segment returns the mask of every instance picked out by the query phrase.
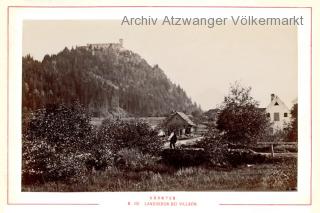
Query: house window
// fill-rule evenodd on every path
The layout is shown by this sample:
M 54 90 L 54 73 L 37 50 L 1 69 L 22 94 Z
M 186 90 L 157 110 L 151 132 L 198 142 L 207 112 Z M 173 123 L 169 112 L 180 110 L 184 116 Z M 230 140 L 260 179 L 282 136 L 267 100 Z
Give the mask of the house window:
M 279 105 L 278 102 L 274 102 L 276 103 L 273 105 L 278 106 Z
M 267 117 L 270 117 L 270 113 L 267 113 Z
M 279 113 L 274 113 L 274 121 L 279 121 L 280 119 Z
M 288 117 L 288 113 L 284 113 L 284 117 Z

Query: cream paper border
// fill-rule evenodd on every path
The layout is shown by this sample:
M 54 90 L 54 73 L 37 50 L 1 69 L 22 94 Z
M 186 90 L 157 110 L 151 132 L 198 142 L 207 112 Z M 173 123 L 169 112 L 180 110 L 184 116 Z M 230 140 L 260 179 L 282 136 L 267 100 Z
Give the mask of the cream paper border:
M 10 193 L 9 202 L 18 204 L 25 203 L 99 203 L 101 206 L 72 206 L 72 209 L 82 212 L 89 208 L 104 212 L 104 208 L 125 208 L 126 201 L 138 196 L 143 201 L 147 201 L 149 195 L 154 193 L 145 192 L 133 193 L 20 193 L 20 173 L 21 151 L 20 136 L 21 128 L 20 124 L 21 120 L 21 83 L 22 23 L 24 19 L 88 19 L 89 16 L 101 19 L 120 18 L 125 14 L 129 16 L 139 16 L 143 13 L 157 15 L 162 15 L 164 11 L 169 14 L 170 10 L 176 12 L 177 8 L 133 8 L 113 8 L 111 12 L 105 13 L 105 9 L 41 9 L 40 13 L 36 12 L 31 8 L 25 9 L 19 8 L 19 10 L 10 10 L 10 69 L 9 76 L 10 118 L 9 133 L 10 139 L 9 143 Z M 298 85 L 299 91 L 299 142 L 304 141 L 299 144 L 299 161 L 298 192 L 205 192 L 199 193 L 169 192 L 161 193 L 168 195 L 172 194 L 183 200 L 194 200 L 198 202 L 198 209 L 205 210 L 232 211 L 236 210 L 241 212 L 252 206 L 222 206 L 218 203 L 266 203 L 309 204 L 309 199 L 310 147 L 310 142 L 304 138 L 310 138 L 310 121 L 308 120 L 310 108 L 310 84 L 305 82 L 310 82 L 310 21 L 299 30 L 298 38 L 299 42 L 299 81 Z M 6 15 L 7 9 L 6 5 L 1 5 L 1 94 L 1 99 L 6 96 L 7 80 L 6 56 L 7 52 L 6 45 Z M 254 10 L 254 16 L 258 15 L 287 16 L 301 14 L 307 19 L 311 18 L 309 8 L 276 9 L 265 11 L 265 9 L 241 9 L 240 12 L 249 15 Z M 7 114 L 6 104 L 5 100 L 1 104 L 1 128 L 1 151 L 1 180 L 6 180 L 6 135 L 7 122 L 4 118 Z M 44 209 L 48 212 L 59 209 L 70 209 L 70 206 L 56 206 L 52 208 L 48 206 L 37 206 L 36 209 Z M 31 207 L 23 205 L 9 205 L 5 210 L 14 212 Z M 7 203 L 6 181 L 2 181 L 0 188 L 3 202 Z M 134 209 L 131 206 L 130 210 L 162 210 L 166 210 L 162 207 L 156 208 L 139 207 Z M 291 206 L 281 206 L 298 212 L 303 208 L 310 211 L 312 206 L 300 206 L 299 211 Z M 210 9 L 215 11 L 215 17 L 220 13 L 226 16 L 224 12 L 230 12 L 230 9 Z M 280 206 L 267 206 L 258 210 L 260 211 L 278 209 Z M 186 17 L 194 13 L 196 9 L 189 8 L 184 10 Z M 317 112 L 313 106 L 313 122 L 319 121 L 314 118 Z M 318 74 L 313 66 L 313 82 Z M 313 136 L 313 146 L 314 154 L 317 146 Z M 317 103 L 314 97 L 317 90 L 313 89 L 313 103 Z M 240 11 L 232 8 L 232 14 L 235 15 Z M 190 207 L 185 209 L 187 211 L 196 210 Z M 313 169 L 317 164 L 313 159 Z M 68 4 L 65 2 L 59 2 L 59 5 Z M 313 181 L 317 173 L 313 172 Z M 151 5 L 145 3 L 134 5 Z M 110 5 L 113 3 L 105 3 L 102 5 Z M 100 5 L 91 3 L 86 5 Z M 83 16 L 90 13 L 87 18 Z M 312 184 L 314 191 L 316 185 Z M 32 5 L 28 1 L 26 5 Z M 250 6 L 256 5 L 251 2 Z M 314 38 L 313 44 L 317 43 Z M 167 210 L 178 210 L 172 208 Z M 73 5 L 71 1 L 68 5 Z M 183 5 L 178 3 L 174 5 Z M 217 5 L 212 3 L 209 5 Z M 315 131 L 315 123 L 313 127 Z

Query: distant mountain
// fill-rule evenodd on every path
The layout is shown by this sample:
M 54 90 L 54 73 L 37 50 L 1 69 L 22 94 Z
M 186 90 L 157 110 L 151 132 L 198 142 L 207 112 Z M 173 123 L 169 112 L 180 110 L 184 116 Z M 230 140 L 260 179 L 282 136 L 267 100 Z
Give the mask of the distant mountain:
M 29 54 L 22 59 L 23 81 L 23 93 L 22 102 L 24 111 L 32 111 L 38 108 L 44 107 L 49 104 L 55 104 L 62 103 L 70 105 L 78 101 L 83 105 L 95 116 L 103 116 L 114 114 L 141 116 L 160 116 L 165 115 L 173 111 L 182 111 L 189 113 L 200 110 L 197 104 L 193 103 L 182 88 L 178 85 L 173 84 L 167 77 L 158 65 L 152 67 L 141 57 L 137 54 L 129 50 L 124 49 L 121 43 L 94 44 L 73 48 L 71 50 L 67 48 L 55 55 L 46 55 L 41 62 L 33 59 Z

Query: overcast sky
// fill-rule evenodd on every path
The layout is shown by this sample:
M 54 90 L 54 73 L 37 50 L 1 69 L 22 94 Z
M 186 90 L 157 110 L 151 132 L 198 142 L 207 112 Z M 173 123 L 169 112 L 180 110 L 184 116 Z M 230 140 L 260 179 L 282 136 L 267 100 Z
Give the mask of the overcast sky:
M 121 26 L 119 21 L 112 21 L 25 21 L 23 28 L 23 55 L 30 54 L 36 59 L 42 60 L 45 54 L 56 54 L 65 47 L 69 48 L 90 43 L 110 43 L 118 42 L 119 38 L 124 38 L 124 47 L 141 55 L 151 65 L 158 64 L 170 79 L 181 86 L 192 100 L 197 102 L 205 110 L 215 107 L 223 101 L 223 97 L 227 94 L 230 83 L 237 81 L 246 86 L 252 86 L 252 96 L 259 101 L 261 107 L 266 107 L 270 100 L 270 94 L 275 93 L 291 108 L 293 99 L 297 98 L 297 27 L 279 26 L 275 27 L 249 26 L 223 26 L 212 28 L 183 26 Z

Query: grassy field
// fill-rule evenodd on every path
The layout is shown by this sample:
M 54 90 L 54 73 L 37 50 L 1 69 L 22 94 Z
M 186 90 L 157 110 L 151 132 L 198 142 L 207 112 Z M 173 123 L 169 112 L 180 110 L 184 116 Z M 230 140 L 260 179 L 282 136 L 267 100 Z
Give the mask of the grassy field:
M 41 185 L 23 186 L 22 191 L 53 191 L 57 192 L 62 191 L 94 191 L 92 192 L 101 191 L 281 191 L 296 190 L 297 180 L 296 178 L 297 174 L 296 159 L 292 159 L 281 163 L 268 164 L 246 165 L 240 167 L 222 171 L 199 167 L 192 167 L 175 170 L 169 172 L 159 173 L 148 171 L 137 172 L 120 170 L 116 168 L 110 168 L 105 171 L 91 174 L 86 181 L 79 183 L 66 184 L 62 183 L 46 183 Z

